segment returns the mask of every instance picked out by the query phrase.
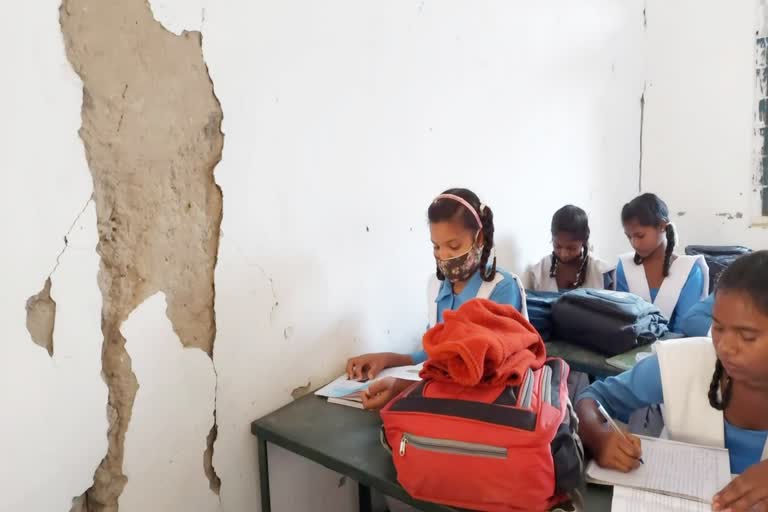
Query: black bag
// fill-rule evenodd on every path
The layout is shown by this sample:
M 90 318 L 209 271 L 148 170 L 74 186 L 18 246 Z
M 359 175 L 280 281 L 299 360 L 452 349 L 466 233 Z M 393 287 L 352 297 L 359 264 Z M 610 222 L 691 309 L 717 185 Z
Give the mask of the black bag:
M 715 286 L 720 275 L 729 265 L 739 257 L 753 251 L 749 248 L 741 246 L 714 246 L 692 245 L 685 248 L 685 255 L 703 255 L 709 268 L 709 286 L 710 292 L 714 291 Z
M 526 301 L 529 318 L 530 323 L 534 326 L 544 340 L 546 341 L 550 339 L 553 331 L 552 312 L 552 305 L 562 296 L 563 292 L 533 291 L 526 290 Z
M 552 307 L 552 316 L 554 324 L 554 333 L 557 338 L 592 349 L 608 356 L 618 355 L 640 346 L 652 343 L 666 335 L 669 331 L 667 319 L 663 317 L 658 307 L 645 301 L 634 294 L 606 290 L 586 289 L 576 289 L 565 293 Z

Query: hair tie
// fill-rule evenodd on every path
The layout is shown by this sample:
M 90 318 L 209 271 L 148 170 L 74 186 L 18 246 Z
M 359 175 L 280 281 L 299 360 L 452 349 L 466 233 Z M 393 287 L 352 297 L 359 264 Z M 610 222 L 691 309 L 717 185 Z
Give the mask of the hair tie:
M 457 195 L 451 194 L 442 194 L 437 196 L 433 202 L 437 202 L 441 199 L 448 199 L 453 200 L 461 204 L 468 210 L 472 213 L 481 230 L 483 228 L 483 224 L 478 213 L 475 209 L 469 202 Z M 484 207 L 481 203 L 481 212 Z

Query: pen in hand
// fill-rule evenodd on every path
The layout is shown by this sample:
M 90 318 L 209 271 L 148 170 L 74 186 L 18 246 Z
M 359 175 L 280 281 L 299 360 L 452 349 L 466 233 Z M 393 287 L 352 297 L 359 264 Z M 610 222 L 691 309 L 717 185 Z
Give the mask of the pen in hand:
M 597 403 L 599 413 L 603 416 L 606 421 L 613 430 L 620 434 L 623 438 L 628 440 L 624 433 L 610 416 L 600 403 Z M 641 464 L 645 464 L 641 456 L 638 460 Z

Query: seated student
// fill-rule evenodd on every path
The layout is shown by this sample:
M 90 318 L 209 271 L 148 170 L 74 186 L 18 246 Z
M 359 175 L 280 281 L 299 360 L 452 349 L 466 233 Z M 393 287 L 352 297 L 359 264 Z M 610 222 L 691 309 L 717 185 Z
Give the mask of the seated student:
M 577 206 L 566 205 L 553 214 L 551 225 L 553 252 L 528 270 L 526 282 L 532 290 L 553 292 L 579 288 L 614 289 L 614 267 L 595 257 L 590 251 L 589 243 L 590 231 L 587 213 Z
M 728 448 L 732 473 L 740 475 L 714 497 L 714 510 L 768 510 L 768 379 L 768 251 L 760 251 L 739 258 L 721 275 L 715 295 L 713 337 L 675 340 L 658 344 L 656 354 L 640 361 L 632 370 L 593 384 L 579 398 L 576 408 L 580 421 L 579 434 L 599 465 L 627 472 L 637 468 L 641 450 L 639 440 L 630 434 L 626 439 L 610 429 L 596 407 L 600 403 L 612 417 L 625 418 L 634 410 L 653 404 L 664 404 L 667 430 L 673 440 Z
M 635 252 L 621 256 L 616 270 L 617 290 L 635 294 L 657 306 L 661 312 L 670 322 L 670 330 L 680 333 L 680 320 L 690 308 L 707 296 L 709 292 L 708 268 L 703 256 L 692 256 L 678 255 L 674 253 L 676 238 L 674 228 L 670 222 L 667 205 L 654 194 L 647 193 L 637 197 L 623 207 L 621 217 L 624 230 Z
M 710 294 L 707 298 L 699 302 L 689 309 L 687 313 L 681 317 L 679 324 L 681 333 L 688 337 L 702 337 L 711 335 L 712 317 L 712 312 L 714 304 L 714 294 Z
M 489 262 L 494 245 L 494 231 L 493 214 L 490 208 L 482 203 L 474 193 L 466 189 L 450 189 L 436 198 L 429 206 L 428 217 L 437 274 L 431 278 L 428 290 L 429 327 L 441 322 L 445 310 L 457 309 L 465 302 L 476 297 L 489 299 L 499 303 L 511 305 L 526 315 L 524 290 L 516 276 L 497 268 L 495 257 Z M 426 354 L 422 349 L 412 354 L 378 353 L 361 355 L 348 360 L 346 370 L 350 379 L 372 378 L 387 367 L 417 364 L 426 360 Z M 378 408 L 386 404 L 395 394 L 396 389 L 388 389 L 376 394 L 375 400 L 364 402 L 367 408 Z

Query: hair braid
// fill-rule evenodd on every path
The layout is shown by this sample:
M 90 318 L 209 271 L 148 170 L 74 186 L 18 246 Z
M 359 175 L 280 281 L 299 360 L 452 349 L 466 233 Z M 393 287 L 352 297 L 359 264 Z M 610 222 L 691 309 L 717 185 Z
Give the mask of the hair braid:
M 549 276 L 552 278 L 556 278 L 557 277 L 557 273 L 559 261 L 557 256 L 555 252 L 553 250 L 551 257 L 551 264 L 549 272 Z
M 482 205 L 479 213 L 482 221 L 483 227 L 482 231 L 483 235 L 483 247 L 481 256 L 480 267 L 481 275 L 484 281 L 492 281 L 496 275 L 496 264 L 497 262 L 495 254 L 490 267 L 488 265 L 489 259 L 494 247 L 494 233 L 493 212 L 488 206 Z
M 724 368 L 720 360 L 718 358 L 714 371 L 708 394 L 709 401 L 711 406 L 716 409 L 722 411 L 726 409 L 730 402 L 732 394 L 732 381 L 729 376 L 726 375 L 726 381 L 724 387 L 721 392 L 721 383 L 724 372 Z
M 589 249 L 588 242 L 584 240 L 583 246 L 583 250 L 582 261 L 576 277 L 575 287 L 578 288 L 584 284 L 586 280 L 588 267 L 589 257 Z
M 667 244 L 665 252 L 665 257 L 663 265 L 663 276 L 668 278 L 670 268 L 672 261 L 671 259 L 673 254 L 676 242 L 675 238 L 676 239 L 674 227 L 670 222 L 665 229 L 666 234 Z

